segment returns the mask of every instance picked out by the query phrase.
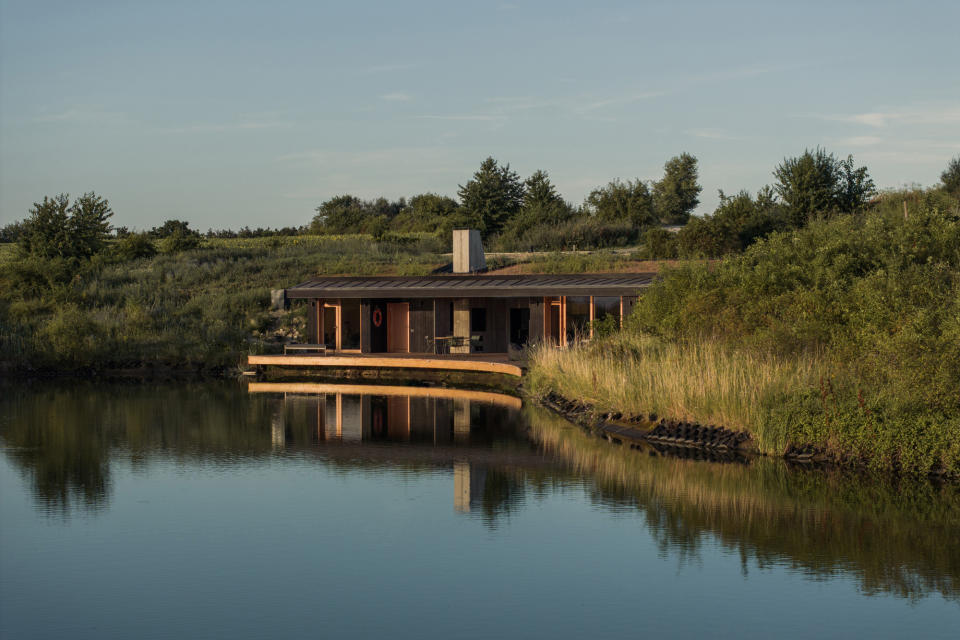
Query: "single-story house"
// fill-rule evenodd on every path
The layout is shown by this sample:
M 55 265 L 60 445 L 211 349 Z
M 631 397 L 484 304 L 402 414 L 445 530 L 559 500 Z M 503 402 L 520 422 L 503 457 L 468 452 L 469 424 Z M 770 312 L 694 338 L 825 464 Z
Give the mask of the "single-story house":
M 458 230 L 454 232 L 453 274 L 421 276 L 319 277 L 286 289 L 286 298 L 308 300 L 308 340 L 332 351 L 363 353 L 466 353 L 502 354 L 532 343 L 544 342 L 561 346 L 591 335 L 596 321 L 619 322 L 628 315 L 642 290 L 651 284 L 654 273 L 585 274 L 491 275 L 480 272 L 486 265 L 477 231 Z

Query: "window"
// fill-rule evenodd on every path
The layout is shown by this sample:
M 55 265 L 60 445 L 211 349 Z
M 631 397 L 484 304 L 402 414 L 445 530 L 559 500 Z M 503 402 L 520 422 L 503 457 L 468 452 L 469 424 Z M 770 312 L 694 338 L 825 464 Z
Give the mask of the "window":
M 566 324 L 566 337 L 568 343 L 578 340 L 584 339 L 589 337 L 590 311 L 590 296 L 568 296 L 566 299 L 566 309 L 567 313 Z
M 487 312 L 486 308 L 472 308 L 470 312 L 470 328 L 471 334 L 473 333 L 486 332 L 487 328 Z
M 594 321 L 600 321 L 611 314 L 619 320 L 620 312 L 620 297 L 594 297 Z

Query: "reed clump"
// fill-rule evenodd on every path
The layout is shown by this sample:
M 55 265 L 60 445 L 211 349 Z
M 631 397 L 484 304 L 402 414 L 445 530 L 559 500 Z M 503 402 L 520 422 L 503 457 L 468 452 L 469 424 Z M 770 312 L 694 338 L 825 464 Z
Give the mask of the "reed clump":
M 567 397 L 577 398 L 599 406 L 637 414 L 653 413 L 662 416 L 748 430 L 762 451 L 771 452 L 785 450 L 789 438 L 782 425 L 769 419 L 771 408 L 794 389 L 815 384 L 822 364 L 812 357 L 786 359 L 762 353 L 739 353 L 717 342 L 702 340 L 681 344 L 638 333 L 622 332 L 594 343 L 563 350 L 544 348 L 533 350 L 529 387 L 536 391 L 558 390 Z

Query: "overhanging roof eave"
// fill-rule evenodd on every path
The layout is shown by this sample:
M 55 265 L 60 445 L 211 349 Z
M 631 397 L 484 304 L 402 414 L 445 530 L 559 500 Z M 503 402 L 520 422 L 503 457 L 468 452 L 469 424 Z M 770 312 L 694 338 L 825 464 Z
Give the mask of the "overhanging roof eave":
M 614 287 L 600 287 L 596 286 L 586 287 L 538 287 L 522 288 L 518 287 L 502 288 L 437 289 L 413 288 L 379 289 L 339 288 L 333 289 L 304 287 L 287 289 L 287 297 L 294 299 L 317 298 L 517 298 L 555 296 L 613 296 L 636 295 L 643 289 L 647 288 L 649 284 Z

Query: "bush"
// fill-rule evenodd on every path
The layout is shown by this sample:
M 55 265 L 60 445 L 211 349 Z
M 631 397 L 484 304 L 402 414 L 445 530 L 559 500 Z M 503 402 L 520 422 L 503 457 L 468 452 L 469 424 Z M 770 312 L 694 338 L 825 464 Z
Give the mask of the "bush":
M 148 233 L 131 233 L 120 238 L 114 245 L 114 252 L 120 259 L 129 261 L 135 259 L 151 257 L 155 255 L 157 251 Z
M 173 254 L 198 248 L 201 242 L 200 237 L 193 233 L 185 233 L 180 231 L 176 231 L 160 241 L 160 252 L 167 254 Z
M 504 235 L 497 239 L 496 244 L 501 251 L 551 251 L 575 249 L 595 249 L 628 246 L 637 242 L 640 230 L 627 222 L 605 222 L 595 217 L 581 216 L 561 224 L 544 224 L 533 227 L 517 238 Z
M 677 234 L 663 228 L 658 227 L 647 230 L 641 237 L 642 247 L 641 254 L 644 258 L 653 260 L 660 259 L 675 259 L 678 255 L 678 249 Z

